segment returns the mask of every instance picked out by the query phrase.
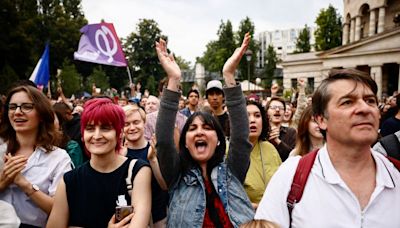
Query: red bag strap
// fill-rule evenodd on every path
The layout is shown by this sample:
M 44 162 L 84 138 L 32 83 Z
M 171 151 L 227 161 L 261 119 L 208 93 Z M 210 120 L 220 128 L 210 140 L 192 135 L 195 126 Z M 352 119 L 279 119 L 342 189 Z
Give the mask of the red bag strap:
M 388 156 L 387 155 L 387 159 L 392 162 L 395 167 L 400 171 L 400 161 L 392 157 Z
M 318 149 L 315 150 L 311 152 L 310 152 L 302 157 L 299 162 L 294 176 L 290 191 L 287 198 L 287 206 L 289 211 L 290 225 L 291 227 L 292 217 L 292 211 L 296 203 L 297 203 L 301 200 L 306 183 L 314 163 L 316 156 L 318 152 Z

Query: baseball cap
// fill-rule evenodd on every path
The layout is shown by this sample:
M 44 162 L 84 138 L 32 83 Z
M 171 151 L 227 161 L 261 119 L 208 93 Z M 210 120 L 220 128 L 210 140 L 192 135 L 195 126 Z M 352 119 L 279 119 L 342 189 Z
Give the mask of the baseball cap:
M 222 91 L 222 83 L 218 80 L 212 80 L 207 83 L 206 92 L 211 89 L 218 89 Z
M 131 97 L 129 100 L 129 102 L 136 103 L 136 104 L 140 103 L 140 99 L 135 97 Z

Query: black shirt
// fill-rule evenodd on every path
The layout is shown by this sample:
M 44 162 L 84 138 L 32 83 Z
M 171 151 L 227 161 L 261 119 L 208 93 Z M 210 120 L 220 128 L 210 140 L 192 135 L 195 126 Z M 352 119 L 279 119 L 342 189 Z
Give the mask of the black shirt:
M 216 116 L 223 130 L 226 137 L 229 137 L 230 135 L 230 129 L 229 114 L 226 112 L 225 111 L 222 115 Z
M 89 161 L 85 163 L 81 166 L 64 174 L 64 180 L 66 185 L 66 189 L 69 212 L 68 226 L 88 227 L 107 227 L 109 221 L 115 212 L 116 202 L 118 195 L 124 195 L 128 203 L 132 201 L 127 191 L 127 187 L 125 181 L 129 164 L 131 159 L 128 158 L 119 168 L 109 173 L 101 173 L 93 169 L 90 165 Z M 132 182 L 138 171 L 144 166 L 149 166 L 146 162 L 139 159 L 134 166 L 132 174 Z
M 169 198 L 168 193 L 167 191 L 162 190 L 157 181 L 153 173 L 151 182 L 152 190 L 152 215 L 153 223 L 155 223 L 163 219 L 167 216 L 167 207 Z M 145 148 L 137 149 L 128 149 L 127 153 L 127 157 L 131 157 L 132 158 L 146 160 L 144 161 L 148 162 L 147 155 L 150 144 L 148 143 Z

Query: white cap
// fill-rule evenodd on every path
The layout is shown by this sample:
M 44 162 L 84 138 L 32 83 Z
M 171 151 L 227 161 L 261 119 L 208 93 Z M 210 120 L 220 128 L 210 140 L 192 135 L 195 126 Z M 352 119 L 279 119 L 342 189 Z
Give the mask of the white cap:
M 125 195 L 118 195 L 118 200 L 116 202 L 117 205 L 120 206 L 127 206 L 127 202 L 125 198 Z
M 217 80 L 212 80 L 207 83 L 206 91 L 208 91 L 210 89 L 217 88 L 215 89 L 223 90 L 222 87 L 223 89 L 221 81 Z

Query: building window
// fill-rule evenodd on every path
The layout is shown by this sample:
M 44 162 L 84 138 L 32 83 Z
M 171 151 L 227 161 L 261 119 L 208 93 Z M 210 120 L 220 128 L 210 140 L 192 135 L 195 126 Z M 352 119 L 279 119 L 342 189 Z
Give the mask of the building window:
M 291 41 L 296 40 L 296 32 L 293 28 L 290 32 L 290 39 L 293 40 Z
M 291 81 L 291 88 L 296 89 L 297 89 L 297 78 L 292 78 Z
M 309 77 L 311 78 L 308 78 L 307 83 L 308 91 L 306 91 L 310 94 L 314 92 L 314 77 Z

